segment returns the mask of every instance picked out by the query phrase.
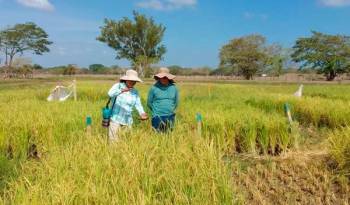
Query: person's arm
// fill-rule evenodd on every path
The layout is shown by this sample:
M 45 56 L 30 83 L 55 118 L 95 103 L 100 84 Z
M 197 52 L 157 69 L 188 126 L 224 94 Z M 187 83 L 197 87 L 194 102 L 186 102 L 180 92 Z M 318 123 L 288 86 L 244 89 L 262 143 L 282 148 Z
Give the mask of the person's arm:
M 128 88 L 123 84 L 125 83 L 118 83 L 114 85 L 113 85 L 111 89 L 109 90 L 108 95 L 112 98 L 117 96 L 124 92 L 127 92 L 133 89 L 129 88 Z
M 112 98 L 117 96 L 122 93 L 122 89 L 121 88 L 120 83 L 117 83 L 112 86 L 112 87 L 108 92 L 108 96 Z
M 148 108 L 152 111 L 152 107 L 153 101 L 154 96 L 153 87 L 152 87 L 149 92 L 148 95 L 147 104 Z
M 141 118 L 141 120 L 146 120 L 148 117 L 144 110 L 142 105 L 141 100 L 138 94 L 137 93 L 135 107 L 139 114 Z

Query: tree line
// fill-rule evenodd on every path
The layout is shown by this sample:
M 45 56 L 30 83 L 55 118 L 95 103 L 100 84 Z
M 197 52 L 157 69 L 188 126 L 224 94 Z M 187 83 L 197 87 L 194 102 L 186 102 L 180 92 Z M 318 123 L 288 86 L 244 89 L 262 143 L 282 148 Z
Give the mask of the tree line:
M 50 67 L 44 69 L 42 66 L 36 64 L 32 67 L 35 67 L 35 73 L 39 74 L 40 73 L 45 74 L 64 75 L 89 74 L 112 75 L 121 75 L 125 74 L 125 71 L 130 67 L 121 67 L 117 65 L 108 66 L 101 64 L 92 64 L 87 67 L 79 67 L 73 64 Z M 168 67 L 174 75 L 187 76 L 208 76 L 213 74 L 214 69 L 209 67 L 201 67 L 197 68 L 183 67 L 176 65 L 172 65 Z M 153 74 L 157 72 L 159 68 L 156 66 L 151 66 L 148 71 Z M 24 67 L 28 67 L 27 65 Z
M 334 80 L 338 75 L 350 72 L 350 37 L 345 35 L 337 34 L 333 35 L 312 31 L 311 36 L 298 38 L 292 48 L 284 48 L 278 44 L 267 44 L 266 38 L 259 34 L 253 34 L 241 37 L 234 38 L 220 48 L 219 53 L 220 63 L 217 69 L 212 69 L 208 67 L 196 68 L 185 68 L 175 65 L 169 67 L 174 74 L 181 75 L 228 75 L 243 76 L 247 81 L 260 74 L 267 74 L 273 76 L 278 76 L 291 67 L 297 67 L 301 71 L 312 71 L 324 74 L 329 81 Z M 154 65 L 163 59 L 164 55 L 167 51 L 165 46 L 162 42 L 166 28 L 164 25 L 156 23 L 152 17 L 149 17 L 134 11 L 132 20 L 126 17 L 120 20 L 105 19 L 104 24 L 101 28 L 100 35 L 95 39 L 116 50 L 116 59 L 127 59 L 131 64 L 143 77 L 147 77 L 154 73 Z M 8 73 L 16 73 L 16 68 L 13 68 L 13 61 L 16 55 L 22 55 L 26 52 L 31 52 L 38 55 L 51 51 L 47 47 L 53 43 L 48 40 L 48 34 L 41 28 L 34 23 L 30 22 L 29 23 L 19 24 L 0 30 L 0 50 L 5 56 L 3 72 Z M 88 69 L 79 69 L 75 66 L 69 65 L 48 69 L 55 72 L 63 74 L 74 74 L 78 72 L 84 73 L 111 74 L 119 74 L 125 70 L 117 66 L 105 66 L 99 63 L 90 65 Z M 35 69 L 27 66 L 26 70 Z
M 312 36 L 299 38 L 291 49 L 287 50 L 276 44 L 272 45 L 266 45 L 266 39 L 261 35 L 250 35 L 233 39 L 221 48 L 220 53 L 220 67 L 218 71 L 244 76 L 248 80 L 258 73 L 271 73 L 274 75 L 279 75 L 285 67 L 284 65 L 289 62 L 293 62 L 296 63 L 300 70 L 314 70 L 325 75 L 328 81 L 334 80 L 337 75 L 350 72 L 350 37 L 343 35 L 334 35 L 324 34 L 320 32 L 312 31 Z

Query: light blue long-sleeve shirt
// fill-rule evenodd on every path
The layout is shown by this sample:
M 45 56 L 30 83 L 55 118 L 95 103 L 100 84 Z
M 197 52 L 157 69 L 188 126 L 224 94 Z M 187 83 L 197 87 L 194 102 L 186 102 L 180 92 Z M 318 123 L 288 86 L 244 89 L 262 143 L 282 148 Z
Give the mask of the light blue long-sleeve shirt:
M 140 115 L 144 113 L 145 113 L 137 90 L 135 89 L 126 92 L 122 92 L 122 90 L 126 88 L 126 87 L 125 83 L 117 83 L 112 86 L 112 87 L 108 92 L 108 96 L 112 98 L 111 102 L 113 103 L 115 99 L 115 104 L 113 109 L 112 112 L 111 120 L 114 122 L 124 125 L 128 125 L 128 126 L 132 125 L 133 121 L 132 116 L 132 111 L 134 106 Z

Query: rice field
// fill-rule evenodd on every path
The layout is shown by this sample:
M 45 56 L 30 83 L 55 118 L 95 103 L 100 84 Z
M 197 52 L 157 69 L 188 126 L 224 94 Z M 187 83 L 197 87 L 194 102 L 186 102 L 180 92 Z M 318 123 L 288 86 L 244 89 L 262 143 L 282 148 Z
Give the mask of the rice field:
M 315 182 L 323 184 L 325 195 L 320 202 L 342 203 L 349 200 L 348 195 L 333 193 L 329 188 L 335 178 L 340 177 L 344 190 L 348 189 L 350 169 L 349 151 L 350 147 L 350 85 L 304 85 L 304 97 L 299 99 L 292 95 L 298 89 L 298 84 L 228 84 L 179 82 L 178 86 L 180 91 L 180 102 L 176 120 L 176 128 L 172 133 L 165 135 L 158 134 L 152 131 L 150 121 L 142 122 L 137 119 L 136 112 L 133 129 L 124 133 L 120 142 L 113 144 L 107 144 L 107 131 L 100 126 L 101 118 L 101 110 L 107 100 L 106 92 L 115 82 L 107 80 L 78 79 L 78 101 L 70 99 L 65 102 L 47 102 L 46 97 L 59 80 L 68 83 L 70 79 L 0 81 L 0 204 L 258 204 L 266 201 L 260 191 L 250 192 L 250 186 L 257 187 L 258 180 L 249 185 L 250 176 L 271 171 L 271 161 L 281 160 L 296 153 L 305 153 L 311 149 L 325 154 L 320 163 L 324 170 L 326 182 L 315 178 Z M 152 82 L 148 80 L 146 84 L 136 84 L 145 106 L 148 90 Z M 289 124 L 283 109 L 285 103 L 290 104 L 293 122 Z M 92 133 L 87 132 L 85 122 L 87 116 L 92 116 Z M 203 119 L 200 130 L 196 121 L 196 113 L 201 113 Z M 265 159 L 263 167 L 257 167 L 251 163 Z M 296 196 L 305 195 L 301 192 L 285 199 L 292 203 Z M 324 159 L 334 164 L 330 171 Z M 309 198 L 305 202 L 319 202 Z M 256 172 L 249 174 L 253 167 Z

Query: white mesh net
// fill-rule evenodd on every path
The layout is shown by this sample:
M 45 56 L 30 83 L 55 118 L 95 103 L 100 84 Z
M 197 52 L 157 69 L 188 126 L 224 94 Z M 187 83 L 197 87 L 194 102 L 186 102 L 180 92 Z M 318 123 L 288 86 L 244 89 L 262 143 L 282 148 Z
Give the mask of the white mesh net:
M 294 93 L 294 96 L 298 97 L 302 97 L 303 87 L 303 85 L 300 85 L 298 90 Z
M 66 87 L 64 86 L 56 86 L 51 92 L 47 99 L 47 101 L 63 101 L 67 100 L 70 96 L 72 96 L 74 89 L 74 83 Z

